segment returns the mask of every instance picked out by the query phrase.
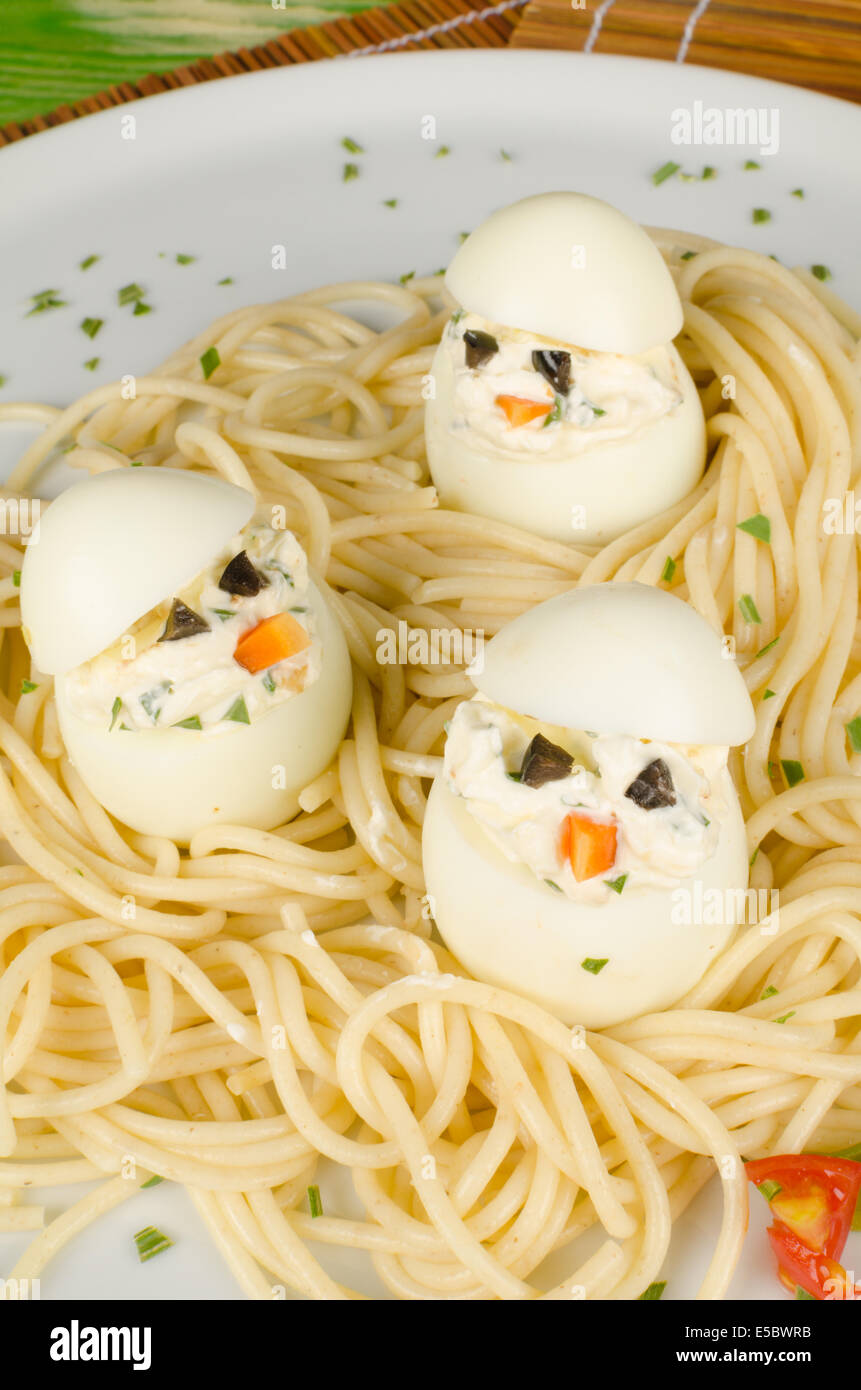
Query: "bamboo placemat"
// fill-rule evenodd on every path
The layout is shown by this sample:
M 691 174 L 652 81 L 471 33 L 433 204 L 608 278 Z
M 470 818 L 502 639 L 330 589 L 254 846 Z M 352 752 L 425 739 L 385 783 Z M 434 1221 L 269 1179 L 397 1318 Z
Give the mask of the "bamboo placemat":
M 341 56 L 406 49 L 492 48 L 506 46 L 528 0 L 504 0 L 495 4 L 482 4 L 480 0 L 406 0 L 307 28 L 294 28 L 263 44 L 191 63 L 167 73 L 145 77 L 136 83 L 120 83 L 75 104 L 63 105 L 42 116 L 0 127 L 0 146 L 79 117 L 165 91 L 243 73 Z
M 512 38 L 511 47 L 553 48 L 662 58 L 739 71 L 816 89 L 861 103 L 861 0 L 699 0 L 610 0 L 574 8 L 571 0 L 532 0 Z
M 477 0 L 404 0 L 310 28 L 293 29 L 262 45 L 194 62 L 163 74 L 113 86 L 85 100 L 57 108 L 46 115 L 0 127 L 0 147 L 32 133 L 159 92 L 252 71 L 318 60 L 397 50 L 506 47 L 563 49 L 653 57 L 731 69 L 809 87 L 861 102 L 861 0 L 653 0 L 504 0 L 489 6 Z

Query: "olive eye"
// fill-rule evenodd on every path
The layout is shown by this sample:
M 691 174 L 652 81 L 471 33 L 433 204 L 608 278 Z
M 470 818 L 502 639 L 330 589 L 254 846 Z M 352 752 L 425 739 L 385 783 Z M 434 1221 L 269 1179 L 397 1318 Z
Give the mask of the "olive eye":
M 498 342 L 494 336 L 481 330 L 465 330 L 464 335 L 466 367 L 473 369 L 482 366 L 494 356 L 499 350 Z
M 545 378 L 557 394 L 567 395 L 570 389 L 571 359 L 570 353 L 562 350 L 532 350 L 532 367 Z

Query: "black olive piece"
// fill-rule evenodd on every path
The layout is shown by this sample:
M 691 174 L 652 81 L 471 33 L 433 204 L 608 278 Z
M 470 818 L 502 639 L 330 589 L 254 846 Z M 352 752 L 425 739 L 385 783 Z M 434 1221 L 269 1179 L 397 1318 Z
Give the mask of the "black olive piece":
M 244 550 L 233 557 L 224 570 L 218 582 L 218 587 L 231 594 L 243 597 L 256 595 L 269 582 L 257 571 Z
M 566 395 L 570 392 L 571 355 L 567 351 L 559 350 L 532 350 L 532 364 L 534 369 L 543 376 L 558 394 Z
M 473 369 L 480 367 L 492 358 L 499 350 L 498 340 L 490 334 L 480 330 L 466 330 L 463 335 L 466 350 L 465 357 L 467 367 Z
M 675 805 L 677 799 L 669 767 L 663 759 L 658 758 L 647 765 L 625 791 L 625 796 L 632 800 L 643 809 L 652 810 Z
M 163 631 L 157 642 L 181 640 L 200 633 L 210 631 L 210 625 L 199 615 L 178 599 L 174 599 Z
M 541 734 L 537 734 L 530 743 L 525 753 L 521 766 L 520 779 L 521 783 L 534 788 L 538 788 L 549 782 L 562 779 L 570 773 L 574 760 L 565 750 L 553 743 Z

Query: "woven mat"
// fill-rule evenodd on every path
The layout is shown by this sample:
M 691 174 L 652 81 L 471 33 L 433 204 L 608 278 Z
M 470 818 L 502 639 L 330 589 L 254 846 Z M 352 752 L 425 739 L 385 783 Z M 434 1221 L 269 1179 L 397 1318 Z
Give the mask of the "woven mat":
M 316 26 L 291 30 L 266 44 L 188 64 L 171 72 L 112 87 L 74 105 L 61 106 L 46 115 L 0 128 L 0 146 L 81 116 L 172 89 L 252 71 L 342 56 L 402 50 L 479 47 L 557 48 L 654 57 L 728 68 L 810 87 L 861 102 L 861 0 L 680 0 L 536 0 L 505 0 L 487 7 L 473 0 L 408 0 Z

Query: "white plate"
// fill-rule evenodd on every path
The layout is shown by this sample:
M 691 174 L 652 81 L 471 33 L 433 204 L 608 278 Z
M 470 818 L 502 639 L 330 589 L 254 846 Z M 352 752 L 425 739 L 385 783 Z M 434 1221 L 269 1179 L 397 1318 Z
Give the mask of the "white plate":
M 261 73 L 158 96 L 71 124 L 0 151 L 0 374 L 7 377 L 0 400 L 34 398 L 61 404 L 126 372 L 140 373 L 223 311 L 335 280 L 429 272 L 447 263 L 465 232 L 496 206 L 533 192 L 569 186 L 602 196 L 645 223 L 686 228 L 774 254 L 790 264 L 827 264 L 837 291 L 861 308 L 861 271 L 852 201 L 858 183 L 861 109 L 816 94 L 725 72 L 635 59 L 519 51 L 459 51 L 334 61 Z M 50 1267 L 42 1283 L 45 1298 L 234 1298 L 237 1292 L 182 1191 L 167 1183 L 142 1194 L 83 1235 Z M 667 1298 L 691 1297 L 711 1255 L 719 1221 L 720 1197 L 713 1183 L 680 1222 L 667 1270 Z M 778 152 L 764 155 L 756 145 L 676 145 L 671 138 L 676 112 L 750 110 L 779 130 Z M 764 1236 L 765 1205 L 754 1196 L 751 1231 L 731 1295 L 747 1299 L 780 1298 Z M 150 1222 L 174 1235 L 176 1248 L 144 1266 L 137 1264 L 131 1235 Z M 669 159 L 698 174 L 707 163 L 718 171 L 711 181 L 652 183 L 650 175 Z M 117 304 L 117 290 L 133 280 L 143 286 L 154 313 L 137 317 Z M 0 467 L 7 472 L 31 432 L 0 426 Z M 379 1286 L 350 1259 L 326 1256 L 331 1268 L 373 1295 Z M 55 288 L 69 306 L 28 317 L 31 294 Z M 0 1274 L 7 1273 L 26 1239 L 0 1235 Z M 345 1195 L 323 1186 L 327 1209 L 344 1211 Z M 85 316 L 105 320 L 94 341 L 79 329 Z M 273 247 L 286 247 L 286 268 L 272 269 Z M 354 156 L 340 146 L 347 135 L 366 151 Z M 753 208 L 770 210 L 771 221 L 753 224 Z M 92 253 L 102 258 L 85 272 L 77 264 Z M 346 163 L 357 164 L 360 176 L 344 182 Z M 102 359 L 95 373 L 82 367 L 94 355 Z M 176 253 L 197 257 L 192 264 L 176 264 Z

